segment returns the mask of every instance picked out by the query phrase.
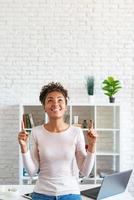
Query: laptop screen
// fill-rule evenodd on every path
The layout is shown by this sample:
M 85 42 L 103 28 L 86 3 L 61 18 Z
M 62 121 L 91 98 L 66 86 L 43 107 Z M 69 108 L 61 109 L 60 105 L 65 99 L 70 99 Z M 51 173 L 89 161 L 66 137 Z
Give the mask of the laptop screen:
M 129 171 L 125 171 L 117 173 L 110 175 L 105 176 L 101 185 L 100 190 L 96 193 L 95 188 L 89 189 L 81 192 L 81 194 L 86 196 L 91 197 L 98 200 L 108 197 L 124 192 L 126 188 L 130 177 L 132 172 L 132 170 L 127 170 Z

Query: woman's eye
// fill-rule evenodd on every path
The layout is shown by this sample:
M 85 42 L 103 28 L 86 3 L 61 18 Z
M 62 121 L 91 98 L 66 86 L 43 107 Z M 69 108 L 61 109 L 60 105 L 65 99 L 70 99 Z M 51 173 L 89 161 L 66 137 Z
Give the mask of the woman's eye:
M 50 98 L 47 102 L 48 102 L 48 103 L 52 101 Z
M 64 100 L 60 99 L 59 98 L 59 102 L 62 102 Z

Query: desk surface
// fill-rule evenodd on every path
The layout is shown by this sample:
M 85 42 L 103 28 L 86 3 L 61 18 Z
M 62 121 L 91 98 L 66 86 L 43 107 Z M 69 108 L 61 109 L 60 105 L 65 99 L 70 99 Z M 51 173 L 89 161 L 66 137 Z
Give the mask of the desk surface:
M 22 196 L 24 193 L 28 193 L 33 191 L 33 187 L 35 186 L 32 185 L 0 185 L 0 200 L 15 200 L 13 199 L 20 200 L 25 200 L 27 199 L 22 197 Z M 107 198 L 104 199 L 106 200 L 134 200 L 134 198 L 130 196 L 131 195 L 127 192 L 117 195 Z M 88 189 L 94 187 L 95 187 L 95 185 L 91 185 L 85 184 L 87 185 L 82 184 L 84 185 L 80 185 L 80 190 L 83 190 Z M 90 198 L 82 196 L 82 200 L 91 200 Z

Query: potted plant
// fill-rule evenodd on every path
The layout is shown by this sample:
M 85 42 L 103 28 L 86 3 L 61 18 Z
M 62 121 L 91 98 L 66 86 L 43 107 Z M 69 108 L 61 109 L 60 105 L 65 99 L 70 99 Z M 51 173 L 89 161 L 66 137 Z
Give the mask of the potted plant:
M 87 79 L 86 88 L 87 86 L 87 92 L 90 100 L 93 99 L 94 91 L 94 77 L 92 76 L 88 76 Z
M 109 101 L 110 103 L 114 103 L 115 102 L 115 98 L 114 95 L 122 88 L 121 85 L 121 84 L 119 80 L 115 80 L 112 76 L 108 76 L 102 83 L 102 89 L 104 90 L 104 94 L 108 96 L 109 96 Z

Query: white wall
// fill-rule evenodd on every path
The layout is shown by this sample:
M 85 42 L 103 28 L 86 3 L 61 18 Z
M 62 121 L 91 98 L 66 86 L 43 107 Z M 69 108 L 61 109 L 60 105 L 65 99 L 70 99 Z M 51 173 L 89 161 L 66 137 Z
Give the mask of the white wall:
M 0 184 L 13 184 L 18 183 L 19 175 L 19 151 L 19 147 L 17 139 L 17 134 L 19 130 L 18 123 L 19 125 L 19 107 L 14 105 L 15 106 L 1 106 L 0 104 Z
M 122 124 L 121 149 L 122 153 L 121 164 L 122 169 L 126 169 L 134 166 L 134 157 L 133 153 L 134 149 L 133 117 L 134 105 L 133 101 L 134 97 L 133 93 L 134 85 L 133 81 L 134 75 L 134 71 L 133 67 L 134 63 L 134 0 L 43 0 L 0 0 L 0 91 L 1 93 L 0 104 L 5 105 L 24 103 L 38 103 L 38 96 L 42 85 L 51 81 L 59 81 L 67 87 L 72 101 L 88 102 L 85 86 L 85 75 L 94 75 L 95 79 L 95 97 L 98 102 L 109 100 L 103 94 L 101 87 L 102 80 L 108 75 L 112 75 L 121 80 L 123 88 L 117 96 L 118 101 L 122 106 L 121 122 Z M 131 178 L 130 190 L 133 191 L 133 183 Z M 3 132 L 0 132 L 0 138 L 3 138 Z

